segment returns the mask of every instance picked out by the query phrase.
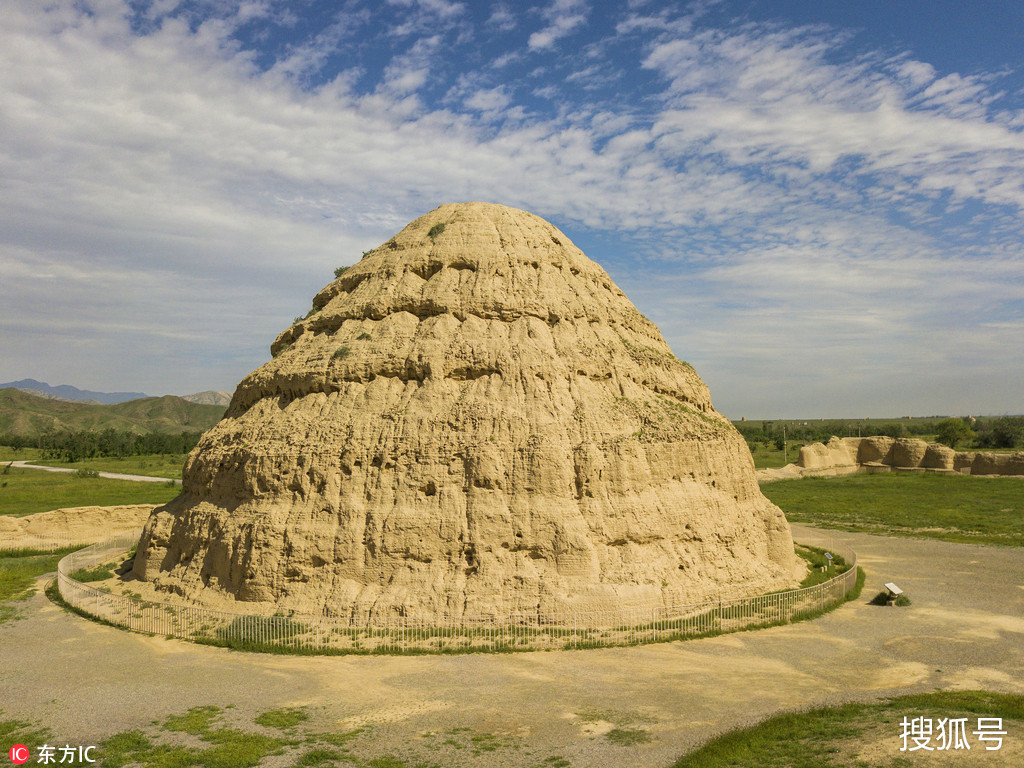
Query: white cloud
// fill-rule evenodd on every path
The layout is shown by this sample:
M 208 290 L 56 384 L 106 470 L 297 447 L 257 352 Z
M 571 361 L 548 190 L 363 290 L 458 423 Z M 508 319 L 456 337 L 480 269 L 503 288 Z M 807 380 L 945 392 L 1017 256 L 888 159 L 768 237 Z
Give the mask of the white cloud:
M 510 31 L 517 26 L 517 20 L 508 5 L 503 3 L 497 3 L 492 9 L 491 14 L 486 22 L 488 26 L 504 32 Z
M 636 248 L 609 252 L 605 265 L 630 296 L 711 383 L 716 403 L 735 415 L 755 416 L 758 402 L 806 402 L 812 389 L 825 401 L 839 392 L 864 413 L 870 406 L 853 398 L 846 379 L 860 375 L 882 400 L 908 392 L 937 369 L 980 374 L 996 402 L 1019 402 L 1022 363 L 1004 350 L 1024 348 L 1019 312 L 1021 209 L 1024 205 L 1022 115 L 1000 100 L 991 76 L 946 74 L 908 57 L 836 57 L 829 35 L 816 30 L 705 29 L 684 17 L 627 17 L 618 30 L 647 46 L 644 65 L 663 78 L 661 93 L 629 93 L 613 104 L 565 99 L 563 70 L 517 82 L 520 51 L 490 50 L 473 73 L 446 70 L 447 33 L 385 38 L 403 48 L 380 61 L 376 83 L 354 85 L 371 64 L 353 60 L 325 85 L 313 87 L 314 75 L 370 18 L 340 17 L 263 72 L 231 36 L 238 17 L 213 19 L 194 27 L 166 14 L 144 35 L 133 34 L 124 4 L 83 14 L 76 4 L 9 0 L 0 34 L 0 322 L 6 333 L 0 374 L 68 381 L 79 386 L 168 391 L 226 388 L 267 358 L 267 344 L 331 277 L 331 272 L 440 202 L 483 198 L 532 210 L 573 231 L 600 233 Z M 583 27 L 588 9 L 580 3 L 558 2 L 546 9 L 544 47 Z M 517 95 L 527 88 L 555 103 L 550 116 L 526 112 Z M 409 10 L 465 23 L 455 3 L 417 4 Z M 955 224 L 942 217 L 968 203 L 980 207 L 974 218 Z M 73 380 L 78 370 L 108 372 L 110 382 Z M 499 85 L 493 67 L 501 59 L 510 75 Z M 427 93 L 448 93 L 440 108 Z
M 620 35 L 627 35 L 635 33 L 645 34 L 671 32 L 675 34 L 684 34 L 692 28 L 692 17 L 672 18 L 666 10 L 658 14 L 644 14 L 636 12 L 632 12 L 623 20 L 617 23 L 616 32 Z
M 458 2 L 450 2 L 447 0 L 388 0 L 389 4 L 400 6 L 406 8 L 414 7 L 426 12 L 434 14 L 440 17 L 452 17 L 457 16 L 465 12 L 465 4 Z
M 990 203 L 1024 206 L 1024 182 L 1018 170 L 1024 157 L 1024 134 L 1001 121 L 994 121 L 986 110 L 987 85 L 982 79 L 951 74 L 939 79 L 928 65 L 904 60 L 895 65 L 897 77 L 890 77 L 872 61 L 835 64 L 826 62 L 827 42 L 805 32 L 779 32 L 757 36 L 751 31 L 728 33 L 712 31 L 656 44 L 643 64 L 669 79 L 668 108 L 659 115 L 654 129 L 663 150 L 681 155 L 691 151 L 723 153 L 733 165 L 756 165 L 785 172 L 806 168 L 818 175 L 831 171 L 842 158 L 855 157 L 863 164 L 861 172 L 882 174 L 884 186 L 897 187 L 910 178 L 919 189 L 948 191 L 957 203 L 975 197 Z
M 586 0 L 554 0 L 549 7 L 544 10 L 542 14 L 549 25 L 533 34 L 528 38 L 528 47 L 532 50 L 544 50 L 553 47 L 556 42 L 569 35 L 586 23 L 589 11 Z
M 509 105 L 511 100 L 504 87 L 497 87 L 497 88 L 477 90 L 464 100 L 465 106 L 471 109 L 483 112 L 495 112 L 503 110 Z

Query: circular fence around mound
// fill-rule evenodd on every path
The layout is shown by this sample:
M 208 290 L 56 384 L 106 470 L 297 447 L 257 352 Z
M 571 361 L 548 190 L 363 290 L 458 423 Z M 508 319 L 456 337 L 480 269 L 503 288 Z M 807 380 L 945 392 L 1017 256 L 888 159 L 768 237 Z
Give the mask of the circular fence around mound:
M 857 554 L 828 537 L 800 543 L 826 547 L 845 561 L 846 569 L 828 581 L 814 586 L 758 596 L 660 608 L 536 614 L 512 614 L 505 618 L 463 618 L 440 623 L 397 616 L 366 620 L 323 616 L 267 616 L 215 610 L 203 607 L 150 601 L 97 588 L 71 578 L 70 573 L 99 566 L 127 553 L 138 541 L 139 532 L 122 535 L 69 554 L 58 563 L 58 589 L 63 600 L 75 610 L 118 627 L 144 633 L 251 650 L 326 653 L 441 653 L 565 649 L 630 645 L 686 639 L 780 624 L 817 614 L 843 601 L 857 584 Z

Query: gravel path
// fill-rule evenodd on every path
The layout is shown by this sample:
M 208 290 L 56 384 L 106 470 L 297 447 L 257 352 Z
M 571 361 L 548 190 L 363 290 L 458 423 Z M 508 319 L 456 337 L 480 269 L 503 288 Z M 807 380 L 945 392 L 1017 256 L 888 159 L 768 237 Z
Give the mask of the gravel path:
M 111 479 L 136 481 L 141 482 L 157 482 L 165 484 L 172 481 L 170 478 L 99 471 L 98 473 L 99 477 Z M 17 460 L 10 463 L 16 468 L 20 468 L 62 473 L 75 473 L 79 471 L 78 469 L 32 464 L 25 460 Z M 182 480 L 176 478 L 173 482 L 180 485 Z
M 1024 550 L 838 533 L 857 552 L 868 579 L 862 598 L 812 622 L 700 640 L 620 649 L 442 657 L 295 657 L 246 654 L 127 633 L 74 617 L 37 595 L 25 606 L 23 619 L 0 626 L 0 686 L 4 716 L 34 719 L 51 727 L 62 743 L 92 743 L 114 732 L 150 727 L 152 721 L 197 705 L 234 705 L 229 717 L 246 724 L 262 711 L 283 706 L 308 706 L 314 717 L 310 727 L 370 727 L 355 743 L 355 753 L 367 757 L 392 753 L 450 765 L 531 766 L 557 754 L 577 768 L 616 766 L 665 766 L 713 735 L 784 710 L 942 688 L 980 688 L 1024 694 Z M 473 756 L 468 749 L 445 753 L 429 735 L 459 728 L 498 735 L 508 746 Z M 873 607 L 866 603 L 887 581 L 896 581 L 914 601 L 910 608 Z M 646 730 L 649 742 L 620 747 L 605 736 L 613 727 Z M 893 723 L 893 750 L 897 750 L 899 727 Z

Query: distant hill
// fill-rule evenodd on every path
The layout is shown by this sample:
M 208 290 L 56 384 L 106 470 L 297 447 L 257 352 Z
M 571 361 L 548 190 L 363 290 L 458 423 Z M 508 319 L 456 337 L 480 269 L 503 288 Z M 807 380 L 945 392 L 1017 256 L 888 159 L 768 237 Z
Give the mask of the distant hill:
M 205 431 L 219 421 L 226 410 L 224 406 L 192 403 L 176 396 L 150 397 L 106 405 L 49 399 L 29 394 L 17 389 L 0 389 L 0 433 L 31 436 L 53 429 L 100 431 L 107 428 L 138 433 L 160 432 Z
M 230 392 L 208 390 L 188 395 L 181 396 L 186 400 L 193 403 L 212 405 L 227 406 L 230 402 L 232 395 Z
M 55 398 L 68 401 L 90 401 L 103 404 L 112 404 L 149 397 L 144 393 L 138 392 L 117 392 L 111 393 L 82 390 L 70 385 L 49 386 L 49 384 L 32 379 L 24 379 L 19 381 L 0 383 L 0 389 L 11 388 L 26 391 L 44 397 Z

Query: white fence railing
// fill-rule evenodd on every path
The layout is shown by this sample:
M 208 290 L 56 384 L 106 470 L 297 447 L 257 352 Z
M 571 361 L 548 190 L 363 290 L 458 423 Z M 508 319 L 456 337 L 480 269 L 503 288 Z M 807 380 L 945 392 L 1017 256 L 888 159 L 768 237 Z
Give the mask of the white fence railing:
M 9 551 L 18 552 L 25 551 L 54 552 L 58 550 L 71 548 L 84 547 L 95 543 L 95 537 L 89 539 L 83 536 L 65 535 L 60 534 L 35 536 L 18 533 L 17 538 L 9 540 L 0 539 L 0 551 Z
M 856 554 L 828 537 L 804 543 L 827 548 L 845 561 L 845 571 L 816 586 L 764 595 L 670 607 L 549 614 L 512 614 L 504 619 L 463 617 L 440 623 L 394 616 L 366 619 L 324 616 L 265 616 L 145 600 L 95 587 L 71 578 L 77 570 L 93 568 L 125 554 L 138 540 L 139 532 L 120 536 L 69 554 L 58 564 L 58 588 L 64 601 L 81 612 L 133 631 L 254 650 L 289 650 L 316 653 L 437 653 L 585 648 L 638 644 L 698 637 L 790 621 L 837 604 L 855 587 L 857 576 Z

